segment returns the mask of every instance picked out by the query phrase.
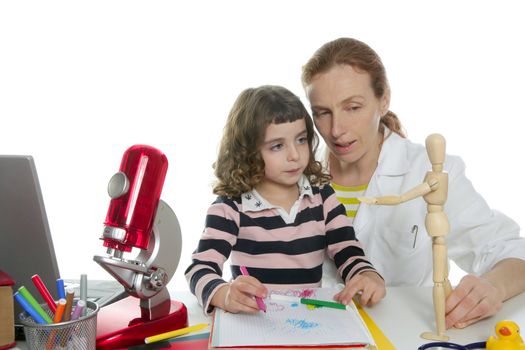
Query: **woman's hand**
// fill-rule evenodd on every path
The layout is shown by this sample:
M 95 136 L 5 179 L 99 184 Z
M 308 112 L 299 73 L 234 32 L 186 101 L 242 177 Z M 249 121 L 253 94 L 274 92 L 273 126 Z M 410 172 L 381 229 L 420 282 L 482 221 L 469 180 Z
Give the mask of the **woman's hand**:
M 525 260 L 514 258 L 507 258 L 500 261 L 489 271 L 480 277 L 472 275 L 468 275 L 462 278 L 459 284 L 448 297 L 445 304 L 446 310 L 446 328 L 450 327 L 463 328 L 482 319 L 493 315 L 500 310 L 504 301 L 525 291 Z
M 501 308 L 503 303 L 504 297 L 500 291 L 490 282 L 484 278 L 471 275 L 464 276 L 458 285 L 447 298 L 445 306 L 446 308 L 446 328 L 456 327 L 457 328 L 463 328 L 482 319 L 496 314 Z
M 370 306 L 375 304 L 381 300 L 386 294 L 385 282 L 376 272 L 370 271 L 365 271 L 355 276 L 347 282 L 344 289 L 334 296 L 334 300 L 346 305 L 350 303 L 355 294 L 359 294 L 359 300 L 362 306 Z
M 233 313 L 245 312 L 246 313 L 257 313 L 259 308 L 255 300 L 255 296 L 265 298 L 267 294 L 267 290 L 262 283 L 252 276 L 238 276 L 234 281 L 221 287 L 215 294 L 212 299 L 211 304 L 224 310 Z

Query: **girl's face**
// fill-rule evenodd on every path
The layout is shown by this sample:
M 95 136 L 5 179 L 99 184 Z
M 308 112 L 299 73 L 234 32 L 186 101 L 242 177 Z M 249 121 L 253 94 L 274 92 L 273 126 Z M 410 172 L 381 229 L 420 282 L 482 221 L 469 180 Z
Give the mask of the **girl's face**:
M 307 131 L 304 118 L 291 122 L 276 124 L 272 123 L 267 127 L 263 143 L 261 147 L 261 154 L 265 164 L 265 175 L 263 181 L 266 185 L 276 185 L 279 187 L 286 187 L 295 186 L 307 165 L 309 161 L 309 157 L 310 151 L 307 136 Z
M 316 75 L 312 81 L 305 89 L 311 106 L 315 124 L 318 131 L 321 135 L 332 153 L 339 161 L 354 164 L 369 157 L 378 157 L 379 153 L 378 145 L 380 141 L 378 130 L 381 116 L 388 112 L 389 96 L 387 92 L 381 99 L 376 97 L 371 86 L 369 74 L 365 72 L 359 72 L 349 65 L 336 65 L 325 73 Z

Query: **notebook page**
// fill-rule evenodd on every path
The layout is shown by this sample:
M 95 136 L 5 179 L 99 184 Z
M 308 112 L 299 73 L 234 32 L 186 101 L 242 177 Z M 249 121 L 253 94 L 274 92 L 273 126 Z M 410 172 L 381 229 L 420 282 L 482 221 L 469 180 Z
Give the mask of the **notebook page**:
M 356 309 L 348 310 L 343 310 L 324 307 L 312 309 L 303 304 L 274 300 L 267 298 L 265 302 L 267 306 L 267 313 L 261 312 L 254 314 L 233 314 L 217 309 L 215 317 L 211 345 L 215 347 L 226 346 L 236 346 L 259 345 L 263 346 L 280 345 L 333 345 L 338 344 L 373 343 L 372 339 Z M 290 290 L 276 292 L 281 294 L 327 300 L 331 300 L 337 290 L 331 289 L 311 289 L 307 290 Z

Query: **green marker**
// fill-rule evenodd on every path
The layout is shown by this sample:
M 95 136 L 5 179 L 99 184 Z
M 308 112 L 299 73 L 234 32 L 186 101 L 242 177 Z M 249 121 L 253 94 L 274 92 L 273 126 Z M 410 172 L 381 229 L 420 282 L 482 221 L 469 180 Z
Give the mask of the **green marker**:
M 330 301 L 320 300 L 314 299 L 300 298 L 300 303 L 308 305 L 312 305 L 319 306 L 334 308 L 345 310 L 347 309 L 346 305 L 339 303 Z
M 40 305 L 31 294 L 24 286 L 21 286 L 18 290 L 18 291 L 30 304 L 43 319 L 49 324 L 53 323 L 51 318 L 50 317 L 43 309 Z
M 275 300 L 279 300 L 283 301 L 294 302 L 309 305 L 321 306 L 326 307 L 334 308 L 344 310 L 348 309 L 349 307 L 343 304 L 336 302 L 331 301 L 314 299 L 302 298 L 277 294 L 271 294 L 269 299 Z

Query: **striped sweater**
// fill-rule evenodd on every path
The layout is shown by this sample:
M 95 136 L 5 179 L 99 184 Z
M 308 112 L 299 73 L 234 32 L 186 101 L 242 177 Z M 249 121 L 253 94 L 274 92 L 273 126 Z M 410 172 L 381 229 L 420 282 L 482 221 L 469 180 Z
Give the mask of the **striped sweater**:
M 268 289 L 291 288 L 306 288 L 319 287 L 321 283 L 323 262 L 326 251 L 335 264 L 344 281 L 365 270 L 375 270 L 365 256 L 346 215 L 344 206 L 337 200 L 334 190 L 328 185 L 321 187 L 311 187 L 306 179 L 307 185 L 302 186 L 294 221 L 288 224 L 279 213 L 278 209 L 270 205 L 254 191 L 244 194 L 238 198 L 218 197 L 208 210 L 204 230 L 198 245 L 192 256 L 192 263 L 184 273 L 192 291 L 207 314 L 214 310 L 209 304 L 217 289 L 227 283 L 221 276 L 224 262 L 229 258 L 233 279 L 241 274 L 239 267 L 243 265 L 247 267 L 251 275 L 263 283 Z M 255 206 L 248 203 L 255 200 Z

